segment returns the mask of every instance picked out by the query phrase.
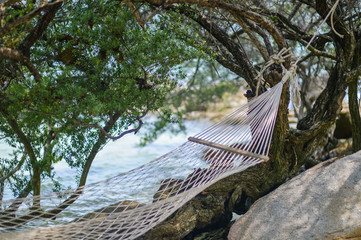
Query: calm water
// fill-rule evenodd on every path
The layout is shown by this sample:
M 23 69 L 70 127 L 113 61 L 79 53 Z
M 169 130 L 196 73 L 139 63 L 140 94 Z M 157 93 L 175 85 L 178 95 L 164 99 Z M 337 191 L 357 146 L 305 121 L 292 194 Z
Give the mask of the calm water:
M 211 124 L 206 120 L 196 120 L 192 121 L 186 121 L 187 133 L 181 133 L 175 136 L 168 132 L 161 135 L 155 142 L 144 147 L 138 147 L 140 137 L 134 134 L 130 134 L 114 142 L 110 142 L 104 147 L 102 151 L 98 153 L 93 163 L 89 173 L 87 183 L 94 183 L 130 170 L 146 163 L 174 149 L 186 141 L 188 137 L 194 135 L 209 126 Z M 66 163 L 63 161 L 54 165 L 54 169 L 58 180 L 63 184 L 70 187 L 75 188 L 76 186 L 75 178 L 76 174 L 76 170 L 69 168 Z M 0 141 L 0 157 L 5 157 L 11 153 L 11 148 L 4 143 Z M 51 183 L 44 183 L 42 189 L 43 193 L 47 193 L 51 192 Z M 4 196 L 4 200 L 13 198 L 13 197 L 9 189 L 6 189 Z

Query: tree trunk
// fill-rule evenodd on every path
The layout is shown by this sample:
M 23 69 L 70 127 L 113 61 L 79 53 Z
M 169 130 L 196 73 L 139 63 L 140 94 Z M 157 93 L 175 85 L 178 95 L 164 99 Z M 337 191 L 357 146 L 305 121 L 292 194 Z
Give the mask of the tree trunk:
M 358 101 L 357 95 L 358 85 L 358 80 L 357 78 L 350 82 L 350 83 L 348 87 L 349 107 L 351 117 L 352 129 L 352 148 L 353 152 L 357 152 L 357 151 L 361 150 L 361 130 L 360 128 L 361 124 L 361 120 Z
M 31 180 L 33 191 L 33 197 L 34 195 L 33 202 L 33 208 L 40 208 L 40 202 L 41 184 L 41 170 L 39 169 L 38 162 L 36 162 L 36 166 L 32 165 L 33 171 L 32 180 Z
M 361 127 L 360 107 L 357 94 L 358 92 L 358 82 L 360 78 L 359 75 L 361 74 L 355 74 L 349 81 L 348 91 L 349 103 L 349 108 L 351 117 L 352 137 L 352 148 L 353 152 L 357 152 L 357 151 L 361 150 L 361 132 L 360 125 Z M 358 70 L 360 73 L 361 57 L 361 30 L 355 32 L 355 39 L 357 40 L 355 44 L 355 53 L 353 58 L 352 67 L 353 70 L 360 69 Z
M 91 166 L 94 159 L 101 148 L 106 142 L 107 138 L 105 134 L 101 131 L 100 131 L 98 136 L 98 140 L 97 141 L 92 148 L 92 149 L 84 164 L 80 180 L 78 187 L 84 186 L 86 184 L 86 180 Z M 113 127 L 116 123 L 120 116 L 120 113 L 115 113 L 106 124 L 104 128 L 105 132 L 109 132 Z
M 24 147 L 26 152 L 29 157 L 31 165 L 33 170 L 31 179 L 31 183 L 33 190 L 33 194 L 34 196 L 38 196 L 40 195 L 41 183 L 41 170 L 36 156 L 33 148 L 28 138 L 25 134 L 21 129 L 16 120 L 11 117 L 10 116 L 5 108 L 0 108 L 0 112 L 7 121 L 9 125 L 17 136 L 18 136 Z M 33 198 L 33 207 L 35 208 L 39 208 L 40 206 L 40 198 Z

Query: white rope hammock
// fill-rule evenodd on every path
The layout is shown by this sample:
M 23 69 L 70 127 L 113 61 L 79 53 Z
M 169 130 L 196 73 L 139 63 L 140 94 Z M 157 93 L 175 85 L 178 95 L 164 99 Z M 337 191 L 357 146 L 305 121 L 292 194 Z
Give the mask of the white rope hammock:
M 133 239 L 143 234 L 160 222 L 164 220 L 188 201 L 215 182 L 232 174 L 264 161 L 268 161 L 268 154 L 283 85 L 282 80 L 280 83 L 228 116 L 223 120 L 192 137 L 187 142 L 170 152 L 151 162 L 133 170 L 98 183 L 88 185 L 77 191 L 70 191 L 61 193 L 61 200 L 56 193 L 40 197 L 42 213 L 28 208 L 33 203 L 33 197 L 21 199 L 22 205 L 15 213 L 3 214 L 0 218 L 0 239 Z M 69 197 L 77 199 L 58 214 L 47 212 Z M 6 200 L 3 204 L 3 209 L 8 208 L 14 202 Z M 132 194 L 124 194 L 124 189 L 132 189 Z M 13 231 L 22 231 L 17 233 Z
M 261 95 L 256 97 L 221 121 L 198 134 L 189 138 L 187 142 L 170 152 L 142 166 L 130 171 L 97 183 L 84 186 L 80 189 L 22 199 L 2 201 L 2 209 L 14 209 L 14 211 L 8 211 L 0 213 L 0 240 L 32 239 L 134 239 L 142 235 L 161 222 L 198 194 L 214 183 L 221 179 L 260 163 L 268 160 L 269 150 L 283 85 L 295 73 L 296 65 L 308 47 L 310 42 L 299 57 L 292 65 L 288 71 L 284 70 L 282 81 Z M 289 57 L 290 51 L 283 49 L 280 53 L 272 57 L 270 63 L 266 63 L 265 68 L 274 63 L 282 63 L 285 57 Z M 319 32 L 321 26 L 335 9 L 339 1 L 337 1 L 310 41 L 311 42 Z M 30 208 L 35 198 L 40 199 L 42 210 Z M 124 191 L 131 188 L 133 192 Z M 257 79 L 263 78 L 261 73 Z

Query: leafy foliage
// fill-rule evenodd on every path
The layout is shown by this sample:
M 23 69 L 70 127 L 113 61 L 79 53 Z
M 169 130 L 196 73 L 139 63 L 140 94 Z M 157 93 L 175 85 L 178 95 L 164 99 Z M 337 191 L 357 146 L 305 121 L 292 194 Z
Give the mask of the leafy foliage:
M 35 43 L 31 50 L 31 61 L 41 76 L 41 82 L 36 79 L 23 68 L 19 73 L 18 80 L 12 77 L 12 81 L 1 94 L 1 106 L 2 110 L 0 129 L 6 141 L 16 148 L 13 159 L 0 159 L 4 174 L 10 172 L 24 153 L 26 160 L 20 170 L 28 174 L 14 174 L 10 177 L 14 194 L 19 195 L 21 191 L 35 174 L 34 169 L 41 173 L 41 179 L 48 178 L 52 180 L 56 189 L 62 189 L 61 184 L 56 181 L 52 166 L 63 159 L 71 166 L 82 171 L 87 161 L 95 156 L 107 142 L 105 135 L 116 138 L 127 131 L 136 132 L 140 129 L 143 117 L 149 113 L 157 111 L 159 118 L 149 137 L 144 137 L 145 141 L 152 140 L 170 124 L 175 122 L 174 118 L 181 119 L 181 112 L 173 118 L 168 105 L 164 106 L 167 96 L 177 85 L 177 80 L 183 78 L 181 63 L 194 58 L 197 54 L 194 48 L 181 42 L 181 37 L 171 29 L 163 27 L 169 23 L 169 16 L 158 16 L 149 22 L 146 29 L 141 28 L 126 5 L 111 1 L 82 0 L 70 2 L 63 5 L 50 23 L 42 37 Z M 5 36 L 13 40 L 12 44 L 2 43 L 8 47 L 17 47 L 16 38 L 23 39 L 26 35 L 26 25 L 35 26 L 37 17 Z M 35 155 L 35 159 L 31 159 L 27 149 L 23 147 L 24 139 L 19 138 L 19 130 L 25 135 Z M 17 10 L 9 9 L 9 18 L 23 14 Z M 9 120 L 16 120 L 17 130 L 9 124 Z M 21 10 L 25 13 L 33 8 L 29 5 Z M 182 129 L 181 121 L 177 120 L 180 129 Z

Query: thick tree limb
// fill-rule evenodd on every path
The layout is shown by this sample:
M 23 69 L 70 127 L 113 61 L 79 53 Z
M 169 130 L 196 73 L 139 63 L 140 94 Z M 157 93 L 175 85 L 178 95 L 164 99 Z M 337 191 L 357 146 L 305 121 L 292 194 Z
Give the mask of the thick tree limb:
M 132 11 L 133 14 L 138 23 L 142 28 L 145 32 L 145 24 L 138 12 L 136 7 L 134 5 L 130 0 L 124 0 L 124 1 Z
M 216 39 L 230 52 L 235 60 L 242 70 L 241 76 L 244 78 L 254 91 L 256 90 L 257 84 L 255 80 L 257 74 L 254 68 L 248 58 L 242 46 L 243 45 L 238 44 L 225 32 L 216 25 L 211 22 L 206 16 L 201 13 L 188 8 L 178 8 L 182 14 L 189 17 L 199 24 L 206 30 Z
M 292 23 L 291 22 L 290 20 L 283 15 L 281 14 L 267 11 L 265 12 L 269 15 L 276 16 L 283 25 L 286 26 L 293 31 L 298 34 L 303 36 L 307 36 L 308 34 L 300 29 L 300 28 Z M 278 25 L 280 25 L 279 23 Z
M 361 124 L 361 120 L 358 101 L 358 95 L 357 97 L 358 91 L 358 78 L 357 76 L 354 80 L 349 83 L 348 87 L 349 105 L 351 118 L 352 132 L 352 148 L 353 152 L 357 152 L 357 151 L 361 150 L 361 130 L 360 128 Z
M 305 142 L 309 141 L 314 138 L 321 132 L 327 129 L 329 126 L 331 122 L 329 121 L 320 121 L 311 126 L 310 128 L 306 130 L 302 130 L 292 129 L 290 131 L 290 137 L 289 137 L 292 142 L 297 144 L 301 144 Z
M 281 30 L 287 33 L 285 36 L 288 39 L 296 41 L 301 41 L 301 43 L 305 45 L 305 42 L 308 43 L 312 37 L 312 35 L 308 34 L 307 31 L 301 30 L 301 28 L 290 21 L 290 19 L 279 13 L 270 11 L 266 9 L 261 9 L 258 11 L 261 11 L 268 15 L 272 16 L 276 16 L 278 20 L 276 23 L 277 27 Z M 315 52 L 316 54 L 317 50 L 321 51 L 324 47 L 324 46 L 327 42 L 331 42 L 334 40 L 330 37 L 331 33 L 330 31 L 329 33 L 323 34 L 318 35 L 316 39 L 311 43 L 311 49 L 312 47 L 316 50 Z
M 235 17 L 237 21 L 243 29 L 246 32 L 250 39 L 255 45 L 261 54 L 266 63 L 267 62 L 270 60 L 270 55 L 269 57 L 268 52 L 265 46 L 263 46 L 255 36 L 251 30 L 250 30 L 245 22 L 241 17 L 237 16 L 235 16 Z
M 54 2 L 50 2 L 35 9 L 21 17 L 18 17 L 20 18 L 10 20 L 4 27 L 0 28 L 0 37 L 2 37 L 7 34 L 11 32 L 16 27 L 29 21 L 33 18 L 40 14 L 41 12 L 54 5 L 56 5 L 63 2 L 65 0 L 55 0 Z
M 349 108 L 351 117 L 352 133 L 352 148 L 353 152 L 361 150 L 361 133 L 360 128 L 361 124 L 360 107 L 360 101 L 358 100 L 359 84 L 361 73 L 361 41 L 360 37 L 361 35 L 361 31 L 354 33 L 358 40 L 356 44 L 355 53 L 351 66 L 353 70 L 347 73 L 348 90 L 349 100 Z
M 25 54 L 23 55 L 29 56 L 30 54 L 30 49 L 33 45 L 42 35 L 49 25 L 52 20 L 54 19 L 56 13 L 60 8 L 61 7 L 64 0 L 55 0 L 54 2 L 48 3 L 44 6 L 45 10 L 45 14 L 42 16 L 40 18 L 36 25 L 31 31 L 25 39 L 20 43 L 19 50 L 20 50 Z
M 216 60 L 223 66 L 227 68 L 238 75 L 239 76 L 243 76 L 244 72 L 244 69 L 238 64 L 236 60 L 233 56 L 221 43 L 211 36 L 207 36 L 203 35 L 202 38 L 206 39 L 207 44 L 208 48 L 201 49 L 211 55 L 215 55 Z M 198 44 L 200 45 L 198 46 L 202 46 L 203 42 L 202 42 Z M 230 38 L 233 40 L 233 37 Z
M 230 54 L 224 53 L 222 54 L 218 54 L 216 55 L 216 59 L 219 63 L 233 72 L 240 76 L 242 76 L 244 69 L 239 66 L 235 61 L 231 60 L 233 58 L 230 56 L 226 56 Z
M 259 24 L 263 28 L 271 34 L 280 49 L 287 48 L 287 44 L 285 40 L 280 31 L 276 28 L 272 22 L 265 18 L 261 15 L 255 12 L 249 11 L 242 7 L 238 5 L 221 0 L 167 0 L 166 2 L 168 5 L 173 4 L 180 4 L 184 3 L 189 4 L 193 4 L 201 7 L 220 8 L 225 10 L 231 13 L 235 17 L 242 16 Z M 134 0 L 134 2 L 146 2 L 153 5 L 157 6 L 161 6 L 163 4 L 163 0 L 146 0 L 148 1 L 140 0 Z
M 24 55 L 21 51 L 5 47 L 0 47 L 0 58 L 10 59 L 21 63 L 27 67 L 34 77 L 36 81 L 40 82 L 41 80 L 41 76 L 39 72 L 38 72 L 36 68 L 31 62 L 29 58 Z
M 37 159 L 33 148 L 30 141 L 23 131 L 22 132 L 21 128 L 16 121 L 12 118 L 10 116 L 5 109 L 4 109 L 0 107 L 0 112 L 6 120 L 14 132 L 19 138 L 22 144 L 23 144 L 28 156 L 29 156 L 31 164 L 34 166 L 38 165 L 37 164 Z
M 235 18 L 236 16 L 237 18 L 238 14 L 241 14 L 245 17 L 257 23 L 264 29 L 268 31 L 272 36 L 277 44 L 279 49 L 286 48 L 288 47 L 287 43 L 280 31 L 275 27 L 273 23 L 265 18 L 261 15 L 250 11 L 246 11 L 242 9 L 240 9 L 232 11 L 232 12 Z
M 335 120 L 336 116 L 342 105 L 342 101 L 344 97 L 347 84 L 347 82 L 343 80 L 346 78 L 343 63 L 337 62 L 333 69 L 328 81 L 326 87 L 319 96 L 316 101 L 310 113 L 308 113 L 306 117 L 300 120 L 297 126 L 297 129 L 302 130 L 307 130 L 319 122 L 323 122 L 327 117 L 332 116 L 333 120 Z
M 260 14 L 259 14 L 254 11 L 249 11 L 242 7 L 238 5 L 226 2 L 227 1 L 211 0 L 170 0 L 166 2 L 168 5 L 175 4 L 183 3 L 192 4 L 202 7 L 208 7 L 216 9 L 220 8 L 227 11 L 232 14 L 234 18 L 239 20 L 241 16 L 246 19 L 250 20 L 258 24 L 262 28 L 269 32 L 280 49 L 287 48 L 287 43 L 281 32 L 278 29 L 272 22 Z M 202 20 L 206 18 L 200 13 L 196 13 L 199 15 L 196 20 L 196 18 L 190 14 L 187 15 L 187 12 L 190 12 L 191 8 L 187 7 L 183 7 L 189 11 L 183 11 L 183 15 L 184 14 L 196 21 L 204 28 L 217 38 L 210 30 L 214 31 L 214 23 L 213 26 L 209 20 L 210 19 Z M 255 79 L 255 76 L 251 77 L 249 73 L 247 75 L 243 76 L 249 84 L 254 92 L 257 87 L 255 83 L 251 79 Z M 150 0 L 146 2 L 155 6 L 159 6 L 163 3 L 158 0 Z M 259 48 L 262 55 L 267 58 L 268 52 L 259 44 L 256 46 Z M 290 58 L 287 58 L 284 64 L 287 69 L 290 65 Z M 236 59 L 239 58 L 239 55 L 232 52 L 229 47 L 226 47 L 232 54 Z M 249 68 L 252 72 L 252 64 L 247 65 L 243 64 L 242 67 Z M 248 60 L 248 58 L 244 55 L 240 57 Z M 141 0 L 134 0 L 137 2 L 144 2 Z M 213 27 L 206 27 L 207 24 Z M 253 38 L 254 41 L 257 38 Z M 237 47 L 241 49 L 241 46 Z M 219 36 L 221 34 L 216 34 Z M 241 60 L 244 62 L 246 60 Z
M 246 19 L 245 18 L 245 23 L 254 31 L 263 38 L 264 43 L 267 50 L 269 56 L 273 55 L 274 53 L 271 42 L 270 42 L 269 38 L 266 33 L 263 29 L 253 22 Z
M 41 181 L 40 177 L 41 171 L 39 167 L 39 164 L 33 148 L 29 139 L 22 130 L 15 119 L 12 118 L 5 109 L 0 107 L 0 112 L 6 120 L 9 125 L 14 132 L 20 140 L 24 147 L 28 156 L 29 156 L 30 162 L 32 166 L 32 182 L 31 180 L 34 196 L 39 195 L 40 195 L 40 187 Z M 33 201 L 33 205 L 36 206 L 40 207 L 40 199 L 34 199 L 38 201 Z

